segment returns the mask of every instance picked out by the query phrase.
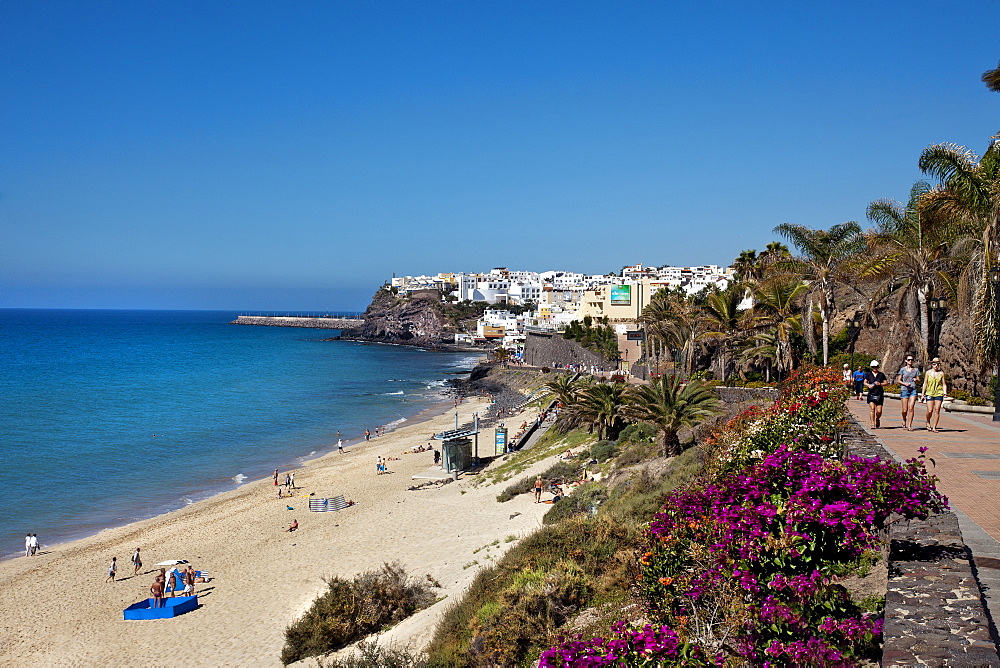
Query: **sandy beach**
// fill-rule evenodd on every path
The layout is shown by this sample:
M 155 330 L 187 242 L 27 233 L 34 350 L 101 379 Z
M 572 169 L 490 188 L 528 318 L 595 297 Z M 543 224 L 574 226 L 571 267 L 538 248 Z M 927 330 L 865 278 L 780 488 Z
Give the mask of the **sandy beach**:
M 44 547 L 37 556 L 0 561 L 0 666 L 278 666 L 284 631 L 325 587 L 324 576 L 350 576 L 396 559 L 415 575 L 429 574 L 441 583 L 443 600 L 387 634 L 396 644 L 419 649 L 429 639 L 434 620 L 475 575 L 477 565 L 504 552 L 510 536 L 522 536 L 539 526 L 547 505 L 534 505 L 527 494 L 502 505 L 494 500 L 500 486 L 474 487 L 469 476 L 454 483 L 410 491 L 413 475 L 433 468 L 433 453 L 401 454 L 429 442 L 429 435 L 454 427 L 454 410 L 412 423 L 369 442 L 349 443 L 344 454 L 333 452 L 296 469 L 297 495 L 343 496 L 357 504 L 341 512 L 309 513 L 305 496 L 279 500 L 271 479 L 259 480 L 167 514 L 73 542 Z M 211 581 L 196 587 L 201 608 L 174 619 L 150 621 L 123 621 L 122 609 L 146 597 L 159 561 L 182 558 L 211 575 Z M 457 408 L 463 424 L 485 408 L 485 400 L 471 397 Z M 144 567 L 134 578 L 129 558 L 136 547 L 142 547 Z M 114 555 L 119 563 L 117 583 L 105 583 L 107 567 Z M 388 475 L 375 475 L 376 456 L 390 457 Z M 492 428 L 480 435 L 480 452 L 492 448 Z M 285 530 L 295 518 L 301 528 L 292 534 Z M 523 474 L 531 474 L 547 465 L 543 461 Z M 479 549 L 498 540 L 488 551 Z

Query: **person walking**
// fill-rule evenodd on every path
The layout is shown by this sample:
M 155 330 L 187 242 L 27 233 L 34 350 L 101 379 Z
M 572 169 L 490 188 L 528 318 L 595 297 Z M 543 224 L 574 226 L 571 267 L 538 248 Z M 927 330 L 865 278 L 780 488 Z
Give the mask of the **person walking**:
M 339 435 L 338 437 L 338 441 L 337 445 L 339 453 L 343 453 L 344 452 L 343 443 L 342 439 L 339 438 Z
M 142 566 L 141 555 L 141 548 L 137 547 L 131 558 L 131 561 L 134 566 L 134 571 L 133 576 L 138 575 L 140 570 Z
M 24 541 L 25 551 L 25 556 L 27 557 L 31 556 L 31 543 L 32 535 L 29 533 L 27 533 Z
M 853 374 L 848 363 L 843 364 L 842 379 L 845 386 L 849 392 L 853 389 Z
M 853 374 L 854 386 L 854 392 L 856 396 L 856 400 L 860 401 L 864 388 L 865 373 L 863 370 L 862 366 L 859 365 Z
M 273 476 L 274 486 L 278 486 L 278 475 L 279 473 L 277 467 L 274 471 Z
M 289 487 L 292 489 L 296 489 L 295 479 L 295 475 L 293 471 L 289 476 Z
M 38 538 L 36 533 L 32 534 L 30 546 L 31 556 L 36 556 L 39 546 Z
M 870 370 L 866 372 L 864 384 L 868 391 L 867 396 L 867 400 L 870 410 L 870 428 L 877 429 L 881 427 L 880 420 L 882 414 L 884 399 L 884 387 L 888 384 L 888 380 L 885 374 L 880 371 L 880 363 L 876 360 L 872 360 L 870 364 Z
M 108 569 L 108 576 L 105 583 L 109 582 L 113 583 L 115 580 L 117 569 L 116 555 L 112 560 Z
M 900 384 L 900 391 L 901 409 L 903 426 L 909 431 L 913 431 L 912 424 L 914 418 L 915 406 L 918 396 L 917 384 L 920 378 L 920 369 L 914 366 L 914 355 L 906 355 L 904 365 L 899 370 L 896 377 L 896 382 Z
M 534 503 L 541 503 L 541 496 L 544 484 L 542 479 L 539 475 L 534 483 Z
M 926 372 L 923 389 L 923 396 L 927 406 L 926 420 L 927 424 L 927 430 L 936 433 L 940 431 L 938 427 L 943 400 L 947 393 L 947 387 L 945 375 L 941 368 L 942 364 L 939 358 L 935 357 L 931 363 L 931 369 Z

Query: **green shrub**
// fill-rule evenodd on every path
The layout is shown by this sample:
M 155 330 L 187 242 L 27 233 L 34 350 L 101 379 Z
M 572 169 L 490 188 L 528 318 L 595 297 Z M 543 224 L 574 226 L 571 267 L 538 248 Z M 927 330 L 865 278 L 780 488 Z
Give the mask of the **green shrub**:
M 541 528 L 512 547 L 495 566 L 483 568 L 461 598 L 445 612 L 426 651 L 429 665 L 454 668 L 527 665 L 534 660 L 571 613 L 628 590 L 637 575 L 634 553 L 638 546 L 639 528 L 636 522 L 609 521 L 598 516 L 573 518 Z
M 654 425 L 646 422 L 638 422 L 629 425 L 620 433 L 618 441 L 620 445 L 625 445 L 635 443 L 651 442 L 654 440 L 658 430 Z
M 540 477 L 544 480 L 574 480 L 579 476 L 580 468 L 579 463 L 571 460 L 564 460 L 558 462 L 544 471 L 540 476 L 528 476 L 523 478 L 506 488 L 496 497 L 498 502 L 506 502 L 521 494 L 527 493 L 533 490 L 536 477 Z
M 600 463 L 612 458 L 617 454 L 618 449 L 618 445 L 616 441 L 601 440 L 593 444 L 590 449 L 590 457 Z
M 632 444 L 622 450 L 615 461 L 616 466 L 621 467 L 630 466 L 659 456 L 659 447 L 652 441 L 647 441 Z
M 386 648 L 380 646 L 374 641 L 369 642 L 363 641 L 357 645 L 357 653 L 346 659 L 317 659 L 318 668 L 370 668 L 375 665 L 381 668 L 418 668 L 426 665 L 422 658 L 406 650 L 400 649 L 394 647 Z
M 964 390 L 952 389 L 949 391 L 949 395 L 953 398 L 957 400 L 967 401 L 971 397 L 970 393 Z
M 316 656 L 340 649 L 386 626 L 397 622 L 434 602 L 430 578 L 424 581 L 411 579 L 398 563 L 385 563 L 380 570 L 361 573 L 351 580 L 334 577 L 327 580 L 328 588 L 301 618 L 285 629 L 285 646 L 281 652 L 281 662 L 286 665 L 311 656 Z
M 608 498 L 608 492 L 604 486 L 595 482 L 588 482 L 578 487 L 569 495 L 560 499 L 543 517 L 543 524 L 555 524 L 567 518 L 579 515 L 595 515 L 600 505 Z
M 980 397 L 976 396 L 970 396 L 967 400 L 968 406 L 985 406 L 990 405 L 988 401 Z
M 859 365 L 864 370 L 868 370 L 870 361 L 874 359 L 880 359 L 878 355 L 863 351 L 856 351 L 853 357 L 853 361 L 852 371 L 856 370 Z M 841 370 L 844 364 L 851 364 L 852 358 L 849 353 L 837 353 L 829 356 L 827 366 L 836 369 Z M 822 353 L 820 350 L 819 355 L 818 364 L 822 364 Z

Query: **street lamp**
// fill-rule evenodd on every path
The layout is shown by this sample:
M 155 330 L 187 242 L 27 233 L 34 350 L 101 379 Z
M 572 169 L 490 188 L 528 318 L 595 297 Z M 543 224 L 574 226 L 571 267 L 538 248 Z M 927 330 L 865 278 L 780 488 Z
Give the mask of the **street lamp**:
M 856 341 L 862 328 L 862 324 L 860 320 L 856 317 L 848 322 L 848 333 L 850 344 L 850 368 L 853 372 L 854 366 L 854 353 Z
M 938 350 L 940 343 L 940 335 L 944 314 L 947 307 L 947 299 L 943 297 L 935 299 L 931 299 L 928 304 L 931 318 L 931 344 L 929 347 L 929 353 L 931 358 L 938 356 Z
M 989 270 L 989 279 L 992 285 L 996 314 L 994 325 L 995 333 L 1000 326 L 1000 265 L 995 264 Z M 995 387 L 994 400 L 994 407 L 993 422 L 1000 422 L 1000 349 L 997 349 L 997 379 Z M 996 341 L 995 347 L 1000 348 Z

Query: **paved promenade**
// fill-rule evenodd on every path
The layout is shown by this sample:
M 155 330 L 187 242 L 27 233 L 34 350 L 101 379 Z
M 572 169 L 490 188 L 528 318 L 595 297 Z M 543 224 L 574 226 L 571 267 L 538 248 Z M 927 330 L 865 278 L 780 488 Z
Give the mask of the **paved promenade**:
M 868 405 L 863 401 L 848 400 L 848 407 L 861 427 L 876 438 L 885 448 L 903 460 L 919 456 L 918 448 L 927 447 L 926 455 L 936 463 L 928 469 L 939 478 L 938 489 L 948 497 L 951 508 L 957 516 L 965 544 L 972 553 L 976 577 L 981 587 L 984 601 L 993 622 L 1000 620 L 1000 506 L 1000 426 L 992 422 L 992 415 L 964 413 L 959 414 L 942 411 L 938 433 L 927 431 L 925 425 L 926 407 L 918 403 L 912 433 L 903 426 L 899 400 L 886 398 L 880 429 L 869 429 Z M 991 624 L 994 635 L 997 626 Z
M 868 404 L 850 399 L 847 405 L 860 424 L 890 450 L 903 459 L 919 456 L 918 448 L 927 447 L 926 456 L 936 461 L 936 466 L 930 467 L 931 472 L 941 478 L 938 487 L 948 497 L 953 509 L 958 509 L 996 541 L 1000 541 L 1000 427 L 993 423 L 990 415 L 965 413 L 961 414 L 942 412 L 938 433 L 927 431 L 925 425 L 925 404 L 916 404 L 917 416 L 913 423 L 914 432 L 907 431 L 903 426 L 899 400 L 886 399 L 880 429 L 869 430 Z

